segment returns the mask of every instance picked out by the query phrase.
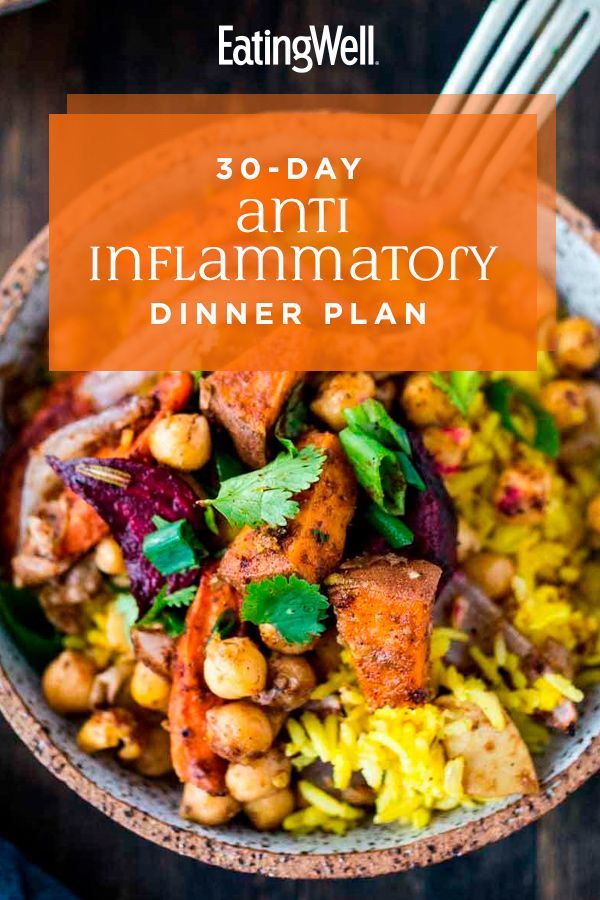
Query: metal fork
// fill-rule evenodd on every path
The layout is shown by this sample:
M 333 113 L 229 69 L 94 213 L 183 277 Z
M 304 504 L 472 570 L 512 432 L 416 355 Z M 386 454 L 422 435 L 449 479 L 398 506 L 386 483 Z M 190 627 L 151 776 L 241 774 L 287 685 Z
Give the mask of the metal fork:
M 494 148 L 494 128 L 486 135 L 485 125 L 468 144 L 464 120 L 460 129 L 455 127 L 445 134 L 445 120 L 437 119 L 435 113 L 508 113 L 523 112 L 537 114 L 538 130 L 554 107 L 548 95 L 554 95 L 558 104 L 600 45 L 600 0 L 492 0 L 447 81 L 409 155 L 401 175 L 404 187 L 419 184 L 419 164 L 439 145 L 420 180 L 419 196 L 428 196 L 450 167 L 455 176 L 465 175 L 485 159 L 490 158 L 477 189 L 478 195 L 489 190 L 495 178 L 501 177 L 501 160 L 509 156 L 506 151 L 513 138 L 509 134 L 500 148 Z M 522 110 L 523 94 L 537 93 Z M 533 44 L 519 65 L 519 60 L 534 37 Z

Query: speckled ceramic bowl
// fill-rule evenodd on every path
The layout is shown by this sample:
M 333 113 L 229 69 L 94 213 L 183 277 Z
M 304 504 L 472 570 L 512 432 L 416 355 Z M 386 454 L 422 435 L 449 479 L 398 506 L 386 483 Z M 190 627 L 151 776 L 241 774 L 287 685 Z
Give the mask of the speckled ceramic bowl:
M 53 714 L 45 705 L 37 676 L 30 670 L 8 638 L 0 632 L 0 710 L 38 759 L 68 786 L 120 824 L 161 845 L 203 861 L 239 871 L 294 878 L 336 878 L 378 875 L 426 865 L 473 850 L 523 827 L 562 801 L 600 766 L 600 687 L 589 694 L 575 738 L 555 736 L 546 754 L 537 762 L 543 790 L 536 797 L 506 799 L 471 811 L 458 811 L 437 815 L 429 827 L 420 831 L 394 826 L 362 826 L 342 837 L 319 834 L 296 838 L 283 834 L 260 834 L 240 824 L 210 830 L 179 820 L 177 813 L 180 790 L 173 782 L 144 780 L 109 759 L 87 757 L 78 750 L 74 739 L 76 726 Z M 0 287 L 0 371 L 11 377 L 30 379 L 34 360 L 43 341 L 47 322 L 47 233 L 41 233 L 9 270 Z M 557 224 L 558 287 L 571 311 L 600 321 L 600 237 L 587 218 L 565 201 L 560 199 Z M 545 223 L 552 228 L 553 217 L 548 210 Z M 4 446 L 11 439 L 3 432 Z

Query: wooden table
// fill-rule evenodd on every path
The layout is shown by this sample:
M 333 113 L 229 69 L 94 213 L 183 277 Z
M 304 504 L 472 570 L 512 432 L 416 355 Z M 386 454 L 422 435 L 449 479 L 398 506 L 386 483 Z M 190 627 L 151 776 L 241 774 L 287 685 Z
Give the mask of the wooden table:
M 51 0 L 47 4 L 0 19 L 0 272 L 47 220 L 47 115 L 64 111 L 66 92 L 230 92 L 433 92 L 438 91 L 486 3 L 482 0 L 391 0 L 367 3 L 356 0 L 311 0 L 292 2 L 245 0 L 200 3 L 196 0 L 104 0 Z M 4 724 L 0 725 L 0 834 L 15 842 L 30 858 L 61 879 L 85 900 L 153 900 L 157 898 L 310 898 L 314 900 L 347 900 L 368 895 L 373 900 L 430 900 L 478 897 L 487 900 L 596 900 L 600 895 L 600 779 L 595 778 L 545 820 L 494 846 L 433 868 L 367 882 L 331 883 L 282 882 L 221 872 L 161 850 L 121 829 L 80 800 L 42 769 Z M 304 76 L 268 70 L 219 71 L 216 59 L 216 27 L 229 22 L 245 33 L 269 26 L 274 33 L 303 33 L 306 24 L 375 24 L 380 65 L 375 71 L 316 69 Z M 600 122 L 597 114 L 600 62 L 597 57 L 560 108 L 558 119 L 558 187 L 600 222 Z

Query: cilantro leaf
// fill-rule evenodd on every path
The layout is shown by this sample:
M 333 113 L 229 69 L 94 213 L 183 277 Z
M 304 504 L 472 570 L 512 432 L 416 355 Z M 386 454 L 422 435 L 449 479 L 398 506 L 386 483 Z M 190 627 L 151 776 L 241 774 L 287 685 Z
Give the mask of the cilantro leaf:
M 318 480 L 325 460 L 324 452 L 310 445 L 303 448 L 294 456 L 282 453 L 264 467 L 223 481 L 216 498 L 203 501 L 205 507 L 217 509 L 235 529 L 245 525 L 256 526 L 262 524 L 273 526 L 284 526 L 287 520 L 293 518 L 298 512 L 298 503 L 290 498 L 306 489 Z
M 553 416 L 536 402 L 534 398 L 525 391 L 519 388 L 507 379 L 501 379 L 490 383 L 486 391 L 486 398 L 491 408 L 499 413 L 502 425 L 507 430 L 513 434 L 520 440 L 552 458 L 557 457 L 560 447 L 560 436 Z M 525 433 L 518 420 L 524 418 L 523 413 L 529 413 L 533 420 L 533 432 L 531 436 Z
M 241 618 L 257 625 L 270 624 L 274 626 L 284 640 L 290 643 L 305 643 L 325 630 L 324 622 L 329 608 L 329 603 L 318 587 L 294 575 L 287 578 L 281 574 L 272 578 L 250 583 L 247 589 L 241 612 Z
M 446 394 L 451 402 L 463 416 L 467 415 L 477 392 L 481 384 L 481 374 L 476 371 L 453 371 L 448 373 L 447 378 L 439 372 L 430 372 L 430 378 L 432 383 Z
M 161 618 L 161 623 L 165 632 L 168 636 L 176 638 L 182 635 L 185 631 L 185 616 L 179 615 L 175 612 L 167 609 L 163 611 Z
M 293 388 L 284 410 L 277 421 L 274 431 L 275 436 L 290 454 L 295 455 L 297 450 L 293 442 L 300 434 L 308 416 L 308 408 L 303 396 L 304 382 L 300 381 Z
M 137 624 L 141 626 L 152 624 L 169 622 L 170 616 L 163 617 L 164 610 L 181 609 L 187 607 L 192 603 L 197 591 L 197 586 L 193 585 L 176 591 L 171 594 L 167 594 L 167 586 L 165 585 L 156 597 L 151 607 Z

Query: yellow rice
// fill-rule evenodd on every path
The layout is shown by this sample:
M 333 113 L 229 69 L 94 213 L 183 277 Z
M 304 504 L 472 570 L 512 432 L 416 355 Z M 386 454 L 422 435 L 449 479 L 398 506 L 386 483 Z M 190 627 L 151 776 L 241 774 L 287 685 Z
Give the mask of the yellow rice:
M 369 710 L 357 684 L 347 652 L 343 651 L 341 668 L 313 692 L 315 701 L 336 694 L 342 710 L 321 718 L 306 710 L 288 721 L 287 753 L 298 772 L 317 759 L 332 766 L 334 787 L 341 791 L 348 787 L 353 774 L 360 772 L 375 795 L 375 823 L 396 822 L 418 828 L 427 825 L 434 811 L 473 806 L 479 800 L 463 791 L 463 759 L 448 759 L 444 747 L 444 736 L 472 726 L 435 703 L 440 691 L 461 701 L 477 704 L 494 728 L 503 729 L 507 710 L 533 754 L 543 751 L 549 739 L 548 730 L 534 716 L 551 711 L 566 699 L 578 702 L 584 697 L 580 688 L 600 682 L 600 564 L 592 559 L 593 544 L 585 530 L 585 506 L 600 486 L 600 460 L 593 466 L 571 468 L 572 480 L 566 481 L 553 461 L 519 442 L 501 427 L 499 414 L 487 408 L 481 391 L 470 409 L 469 424 L 474 434 L 464 467 L 444 480 L 459 514 L 476 533 L 483 548 L 510 556 L 516 569 L 507 616 L 540 649 L 551 638 L 572 650 L 578 671 L 576 686 L 562 674 L 545 674 L 530 685 L 515 654 L 509 652 L 501 636 L 495 639 L 493 656 L 487 656 L 474 646 L 468 648 L 479 675 L 466 677 L 442 661 L 452 640 L 467 640 L 466 635 L 448 628 L 434 628 L 431 643 L 433 701 L 419 708 Z M 498 515 L 491 498 L 499 472 L 517 456 L 549 469 L 553 494 L 542 522 L 536 526 L 505 523 Z M 340 834 L 359 822 L 363 812 L 301 781 L 300 792 L 306 806 L 286 818 L 284 828 L 304 834 L 318 828 Z M 549 356 L 541 353 L 538 373 L 503 373 L 535 396 L 556 373 Z

